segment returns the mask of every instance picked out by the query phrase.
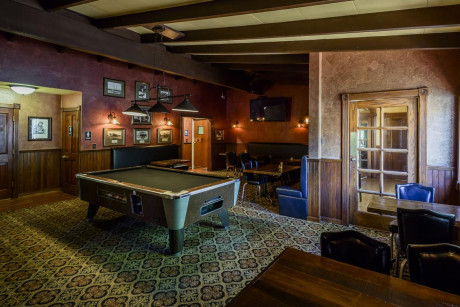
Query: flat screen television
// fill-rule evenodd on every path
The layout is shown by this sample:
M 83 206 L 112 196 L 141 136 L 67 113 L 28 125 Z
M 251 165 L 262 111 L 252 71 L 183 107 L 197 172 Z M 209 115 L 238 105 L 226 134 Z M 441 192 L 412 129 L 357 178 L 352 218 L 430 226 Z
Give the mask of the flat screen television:
M 290 121 L 291 101 L 291 97 L 260 97 L 256 99 L 250 100 L 250 120 L 259 122 L 264 121 Z

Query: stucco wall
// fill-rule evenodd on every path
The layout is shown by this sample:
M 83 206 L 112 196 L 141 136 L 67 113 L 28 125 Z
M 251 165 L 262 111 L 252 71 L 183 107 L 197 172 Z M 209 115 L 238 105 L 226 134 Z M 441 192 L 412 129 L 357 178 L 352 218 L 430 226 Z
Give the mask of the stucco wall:
M 340 158 L 341 140 L 341 93 L 351 93 L 407 89 L 429 87 L 427 128 L 428 165 L 443 166 L 454 166 L 456 149 L 456 101 L 460 93 L 459 85 L 460 69 L 460 50 L 419 50 L 415 51 L 386 51 L 322 53 L 322 86 L 321 103 L 322 107 L 321 156 L 325 158 Z

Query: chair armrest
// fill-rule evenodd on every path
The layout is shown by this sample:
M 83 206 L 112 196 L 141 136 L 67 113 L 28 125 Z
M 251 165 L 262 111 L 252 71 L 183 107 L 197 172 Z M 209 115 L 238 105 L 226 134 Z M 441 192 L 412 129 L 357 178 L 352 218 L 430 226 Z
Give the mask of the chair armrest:
M 285 186 L 281 186 L 276 189 L 276 192 L 278 196 L 282 195 L 287 196 L 302 198 L 302 194 L 301 191 L 294 189 L 290 187 Z

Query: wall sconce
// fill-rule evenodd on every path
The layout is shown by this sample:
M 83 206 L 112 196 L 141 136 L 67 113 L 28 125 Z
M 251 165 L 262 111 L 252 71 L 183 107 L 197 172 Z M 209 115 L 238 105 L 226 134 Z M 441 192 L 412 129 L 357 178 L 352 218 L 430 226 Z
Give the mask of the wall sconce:
M 306 125 L 310 124 L 309 123 L 309 116 L 305 116 L 305 120 L 304 120 Z
M 169 118 L 165 117 L 164 120 L 164 125 L 171 126 L 173 125 Z
M 108 116 L 108 122 L 109 120 L 108 124 L 112 124 L 116 125 L 119 124 L 118 120 L 117 120 L 114 112 L 110 112 Z
M 237 121 L 235 121 L 232 126 L 234 128 L 238 128 L 239 124 L 239 122 Z
M 302 120 L 299 120 L 297 126 L 299 128 L 304 128 L 304 122 L 306 121 Z

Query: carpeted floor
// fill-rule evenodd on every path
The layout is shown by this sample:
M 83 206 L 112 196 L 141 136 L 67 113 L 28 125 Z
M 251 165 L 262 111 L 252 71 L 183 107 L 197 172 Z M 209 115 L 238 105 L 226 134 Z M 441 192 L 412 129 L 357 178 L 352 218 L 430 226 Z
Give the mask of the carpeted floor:
M 104 208 L 99 209 L 94 225 L 85 221 L 87 203 L 76 199 L 24 209 L 0 213 L 0 306 L 28 306 L 32 305 L 77 306 L 223 306 L 230 300 L 286 247 L 290 246 L 319 255 L 319 234 L 324 231 L 337 231 L 349 228 L 356 229 L 382 241 L 386 241 L 389 233 L 360 227 L 348 227 L 327 223 L 314 223 L 280 216 L 256 204 L 241 202 L 230 211 L 230 230 L 226 231 L 212 225 L 220 225 L 217 215 L 186 228 L 186 236 L 183 254 L 178 257 L 164 256 L 164 249 L 168 244 L 167 229 L 144 223 Z

